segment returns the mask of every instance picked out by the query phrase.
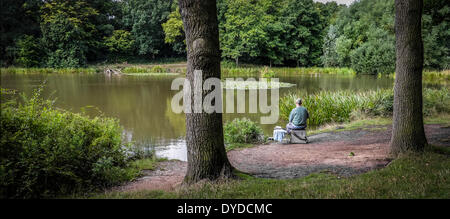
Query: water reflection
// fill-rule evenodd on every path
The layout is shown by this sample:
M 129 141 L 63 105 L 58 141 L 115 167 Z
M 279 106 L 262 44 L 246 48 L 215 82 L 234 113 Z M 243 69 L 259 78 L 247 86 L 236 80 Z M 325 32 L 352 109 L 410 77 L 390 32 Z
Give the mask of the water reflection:
M 71 111 L 78 112 L 84 107 L 89 115 L 94 116 L 99 114 L 97 107 L 104 115 L 118 118 L 126 133 L 128 140 L 143 142 L 150 142 L 158 155 L 172 159 L 186 160 L 186 151 L 184 139 L 185 133 L 185 114 L 174 114 L 171 109 L 171 98 L 179 91 L 172 91 L 170 87 L 172 82 L 177 76 L 150 77 L 138 76 L 106 77 L 102 75 L 39 75 L 1 74 L 1 84 L 3 88 L 15 89 L 28 94 L 45 80 L 47 80 L 47 85 L 43 94 L 45 98 L 55 91 L 53 97 L 57 98 L 57 106 Z M 369 76 L 343 76 L 313 74 L 309 75 L 286 76 L 280 77 L 280 82 L 286 82 L 296 84 L 293 88 L 281 88 L 280 97 L 289 92 L 296 91 L 301 91 L 305 93 L 312 93 L 322 90 L 369 90 L 381 88 L 392 88 L 393 80 L 389 78 L 377 78 Z M 237 118 L 247 117 L 256 122 L 260 121 L 262 114 L 232 113 L 234 114 L 223 114 L 224 122 Z M 262 125 L 264 132 L 270 135 L 275 125 L 284 125 L 281 120 L 278 124 L 271 125 Z M 248 90 L 246 96 L 246 107 L 248 110 Z

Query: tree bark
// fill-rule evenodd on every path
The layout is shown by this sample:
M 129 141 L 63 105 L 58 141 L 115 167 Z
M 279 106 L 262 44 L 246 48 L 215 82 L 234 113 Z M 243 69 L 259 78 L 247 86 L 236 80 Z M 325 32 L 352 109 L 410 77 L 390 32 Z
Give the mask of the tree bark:
M 394 89 L 394 98 L 393 127 L 390 145 L 390 152 L 394 155 L 410 151 L 422 151 L 427 143 L 426 137 L 424 132 L 423 117 L 422 81 L 423 59 L 423 45 L 421 33 L 421 17 L 423 4 L 422 0 L 395 0 L 395 24 L 396 46 L 396 75 Z
M 224 145 L 222 118 L 222 114 L 214 112 L 210 114 L 203 111 L 200 113 L 186 113 L 186 137 L 188 165 L 187 171 L 184 182 L 188 184 L 194 183 L 204 179 L 213 180 L 233 177 L 233 168 L 228 160 Z M 190 82 L 192 90 L 194 89 L 194 70 L 202 70 L 202 84 L 207 79 L 211 77 L 220 78 L 220 62 L 219 37 L 216 4 L 216 0 L 179 0 L 180 11 L 182 18 L 186 35 L 187 53 L 187 70 L 186 77 Z M 202 91 L 202 101 L 209 92 L 206 91 Z M 190 93 L 191 103 L 194 103 L 194 92 Z M 215 100 L 216 103 L 223 100 Z

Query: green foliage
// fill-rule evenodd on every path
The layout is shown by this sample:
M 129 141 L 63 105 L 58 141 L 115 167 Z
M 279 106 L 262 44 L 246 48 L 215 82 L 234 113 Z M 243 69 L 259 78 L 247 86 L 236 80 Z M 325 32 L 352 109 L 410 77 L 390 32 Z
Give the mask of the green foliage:
M 16 46 L 17 40 L 22 39 L 23 35 L 32 36 L 39 39 L 40 26 L 39 21 L 39 10 L 44 1 L 40 0 L 1 0 L 0 5 L 0 66 L 8 66 L 14 64 L 16 56 Z
M 359 47 L 351 52 L 351 65 L 354 70 L 359 73 L 368 74 L 392 74 L 395 70 L 395 40 L 393 36 L 387 34 L 387 33 L 377 29 L 374 29 L 371 33 L 367 42 L 365 42 Z
M 36 67 L 40 65 L 42 54 L 39 40 L 35 38 L 31 35 L 23 35 L 16 43 L 16 50 L 17 48 L 16 60 L 15 60 L 18 65 L 25 67 Z
M 450 198 L 450 194 L 448 190 L 449 180 L 447 176 L 450 164 L 448 147 L 436 147 L 430 146 L 425 153 L 405 155 L 391 162 L 387 167 L 348 178 L 340 178 L 334 175 L 321 173 L 315 173 L 308 176 L 296 179 L 265 179 L 254 177 L 245 177 L 244 179 L 228 181 L 224 183 L 212 184 L 208 183 L 198 187 L 179 190 L 171 192 L 151 191 L 127 192 L 115 192 L 98 194 L 97 198 L 172 198 L 177 199 L 184 198 L 229 199 L 233 198 L 278 199 L 283 198 L 287 199 L 298 198 L 315 199 L 319 198 L 330 199 L 359 199 L 363 198 L 394 199 L 435 198 L 441 198 L 446 199 Z
M 423 93 L 424 104 L 423 111 L 424 115 L 427 116 L 431 116 L 436 115 L 440 113 L 449 113 L 450 111 L 450 93 L 448 88 L 446 87 L 445 87 L 441 89 L 432 89 L 426 88 Z
M 153 157 L 151 158 L 145 158 L 132 161 L 129 166 L 133 168 L 135 168 L 139 170 L 155 170 L 158 160 Z
M 275 77 L 275 73 L 274 71 L 270 69 L 266 66 L 267 67 L 262 68 L 260 72 L 260 76 L 263 78 L 271 78 Z
M 261 141 L 261 137 L 263 133 L 262 129 L 254 122 L 248 119 L 245 118 L 241 119 L 235 119 L 231 122 L 225 124 L 224 129 L 224 139 L 226 143 L 255 143 Z
M 394 72 L 395 64 L 394 0 L 362 0 L 355 2 L 347 8 L 342 9 L 336 18 L 333 25 L 329 28 L 324 40 L 322 63 L 326 66 L 332 66 L 351 67 L 359 73 L 370 74 L 389 74 Z M 422 29 L 424 45 L 424 67 L 434 69 L 447 69 L 450 62 L 449 57 L 450 45 L 446 39 L 450 37 L 449 25 L 450 7 L 445 0 L 430 0 L 424 2 L 424 10 L 422 18 L 423 25 Z
M 323 31 L 328 24 L 327 20 L 323 20 L 323 16 L 328 17 L 332 12 L 326 12 L 325 14 L 316 8 L 316 5 L 324 5 L 322 4 L 316 4 L 311 0 L 297 0 L 293 1 L 289 1 L 282 13 L 283 13 L 283 18 L 279 19 L 286 25 L 285 30 L 287 39 L 285 45 L 288 58 L 296 62 L 298 66 L 315 66 L 320 65 L 320 56 L 323 54 L 321 50 L 322 46 Z
M 164 69 L 160 66 L 157 65 L 157 66 L 152 67 L 151 71 L 155 73 L 160 73 L 164 72 Z
M 57 68 L 59 69 L 51 68 L 25 68 L 9 67 L 7 68 L 2 68 L 0 69 L 2 73 L 19 74 L 88 74 L 99 73 L 97 72 L 103 71 L 103 69 L 93 68 Z
M 126 169 L 126 158 L 121 139 L 121 129 L 117 120 L 101 117 L 90 119 L 86 116 L 56 109 L 53 105 L 53 101 L 41 99 L 39 90 L 30 98 L 23 96 L 23 104 L 15 100 L 5 101 L 2 93 L 1 114 L 1 125 L 0 154 L 1 198 L 31 198 L 46 197 L 77 192 L 90 191 L 107 186 L 116 185 L 121 182 L 132 179 L 138 172 Z
M 134 44 L 135 42 L 132 37 L 131 33 L 125 30 L 114 30 L 113 35 L 108 37 L 104 37 L 104 42 L 109 52 L 109 56 L 111 60 L 112 61 L 117 62 L 122 61 L 128 56 L 132 55 L 134 50 Z
M 222 52 L 222 56 L 233 60 L 238 64 L 240 59 L 263 62 L 265 64 L 286 64 L 293 63 L 304 66 L 320 65 L 320 57 L 322 54 L 322 45 L 323 31 L 334 13 L 340 8 L 334 7 L 330 4 L 315 3 L 311 0 L 266 0 L 258 1 L 236 0 L 225 0 L 218 6 L 220 39 Z
M 161 67 L 162 66 L 156 65 L 155 66 L 145 67 L 124 67 L 126 68 L 122 69 L 122 73 L 170 73 L 171 71 L 170 69 Z
M 175 51 L 181 54 L 186 52 L 186 50 L 184 28 L 179 10 L 179 7 L 176 7 L 169 15 L 167 22 L 163 23 L 162 26 L 163 29 L 165 34 L 165 43 L 167 43 L 172 45 L 174 50 Z
M 133 51 L 134 41 L 132 38 L 131 33 L 125 30 L 114 30 L 113 35 L 109 37 L 105 37 L 105 44 L 110 52 L 117 54 L 123 54 L 127 55 L 131 53 Z
M 422 75 L 423 82 L 431 84 L 439 84 L 446 85 L 450 83 L 450 70 L 445 70 L 443 71 L 424 71 Z M 395 77 L 395 73 L 393 76 Z
M 171 10 L 172 1 L 162 0 L 124 0 L 122 10 L 123 16 L 122 20 L 124 27 L 131 30 L 131 32 L 136 44 L 138 54 L 153 57 L 157 55 L 163 49 L 164 41 L 164 32 L 162 28 L 162 24 L 167 21 Z
M 356 1 L 349 7 L 331 2 L 325 4 L 311 0 L 219 0 L 217 6 L 221 49 L 223 58 L 235 62 L 236 66 L 245 62 L 265 65 L 347 67 L 353 67 L 358 73 L 375 74 L 393 73 L 394 66 L 394 0 L 366 0 Z M 88 63 L 101 61 L 116 62 L 143 60 L 147 62 L 160 58 L 176 57 L 186 53 L 185 37 L 180 13 L 176 1 L 172 0 L 73 0 L 69 1 L 61 0 L 44 1 L 36 0 L 4 0 L 0 12 L 0 28 L 3 34 L 0 40 L 0 65 L 5 66 L 16 64 L 24 66 L 42 66 L 60 68 L 84 66 Z M 445 0 L 425 0 L 423 14 L 424 67 L 430 69 L 448 69 L 450 61 L 449 27 L 450 7 Z
M 450 43 L 448 39 L 450 38 L 450 6 L 446 0 L 424 0 L 424 13 L 422 17 L 422 25 L 423 27 L 422 34 L 424 45 L 424 66 L 433 69 L 450 69 Z
M 367 116 L 391 116 L 393 111 L 393 90 L 381 90 L 361 92 L 347 91 L 334 92 L 328 91 L 322 91 L 315 94 L 296 94 L 292 93 L 280 99 L 280 117 L 284 120 L 288 120 L 290 111 L 295 107 L 294 101 L 299 97 L 303 98 L 303 106 L 308 110 L 310 117 L 308 120 L 308 125 L 316 126 L 331 123 L 336 123 L 347 122 L 353 119 L 359 119 L 353 117 L 361 113 Z M 442 113 L 450 113 L 450 97 L 448 87 L 443 87 L 439 89 L 431 89 L 427 88 L 423 90 L 424 104 L 424 116 L 430 116 Z
M 219 33 L 222 52 L 222 56 L 236 60 L 237 64 L 239 58 L 244 55 L 252 57 L 260 56 L 259 46 L 265 34 L 263 30 L 261 18 L 262 20 L 263 11 L 261 6 L 257 3 L 261 1 L 233 0 L 224 0 L 227 7 L 226 11 L 223 12 L 225 21 L 221 21 L 220 35 Z
M 261 17 L 262 30 L 265 34 L 261 36 L 260 49 L 260 57 L 264 60 L 268 60 L 270 68 L 274 64 L 283 64 L 284 59 L 288 59 L 287 54 L 295 53 L 295 48 L 291 47 L 287 47 L 288 42 L 285 38 L 289 27 L 284 19 L 284 15 L 282 10 L 283 2 L 282 0 L 272 0 L 270 1 L 260 1 L 263 13 Z M 293 48 L 292 51 L 286 51 L 290 48 Z M 296 42 L 300 41 L 297 37 Z
M 86 56 L 91 42 L 89 42 L 90 38 L 95 34 L 95 25 L 90 21 L 90 17 L 98 14 L 97 10 L 89 6 L 87 2 L 83 1 L 70 1 L 56 0 L 47 2 L 42 6 L 42 10 L 41 19 L 42 19 L 41 28 L 43 36 L 42 42 L 44 47 L 47 51 L 47 56 L 46 66 L 58 68 L 65 67 L 75 67 L 86 66 L 87 58 Z
M 324 39 L 323 48 L 323 55 L 321 58 L 322 62 L 325 67 L 334 67 L 339 66 L 339 58 L 336 47 L 337 33 L 337 29 L 335 25 L 330 25 L 328 29 L 327 33 Z

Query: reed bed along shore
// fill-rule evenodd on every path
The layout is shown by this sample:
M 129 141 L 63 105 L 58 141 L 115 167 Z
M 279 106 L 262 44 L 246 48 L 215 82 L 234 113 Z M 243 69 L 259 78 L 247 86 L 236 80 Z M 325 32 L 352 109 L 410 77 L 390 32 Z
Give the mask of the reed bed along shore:
M 394 94 L 392 89 L 380 89 L 372 91 L 356 92 L 348 90 L 332 92 L 333 91 L 321 91 L 317 93 L 310 94 L 299 92 L 294 92 L 280 98 L 280 117 L 284 120 L 288 120 L 290 112 L 295 106 L 294 102 L 298 97 L 303 99 L 303 106 L 308 109 L 310 116 L 307 125 L 318 126 L 330 123 L 341 123 L 359 119 L 362 117 L 374 117 L 376 116 L 387 117 L 392 115 L 393 107 L 393 98 Z M 424 111 L 424 116 L 432 116 L 444 113 L 450 113 L 450 96 L 449 89 L 445 86 L 438 89 L 425 88 L 423 91 Z
M 130 64 L 100 65 L 94 65 L 83 68 L 30 68 L 14 67 L 0 68 L 0 73 L 25 74 L 70 74 L 83 73 L 87 74 L 92 73 L 99 73 L 104 72 L 105 69 L 110 68 L 119 70 L 123 73 L 130 73 L 134 74 L 143 73 L 172 73 L 185 74 L 187 69 L 185 63 L 177 63 L 175 64 L 164 64 L 158 65 L 154 64 L 148 65 L 138 64 L 134 65 Z M 284 76 L 292 76 L 306 74 L 326 74 L 344 76 L 355 76 L 359 74 L 350 68 L 314 67 L 275 67 L 259 66 L 235 67 L 231 65 L 222 65 L 221 70 L 221 75 L 223 78 L 228 77 L 253 77 L 270 78 Z M 426 83 L 431 83 L 448 84 L 450 81 L 450 70 L 423 70 L 423 81 Z M 388 77 L 395 78 L 395 73 L 384 75 L 381 74 L 377 77 Z
M 57 68 L 59 69 L 53 68 L 32 68 L 12 67 L 8 67 L 6 68 L 0 68 L 0 72 L 2 73 L 17 74 L 80 74 L 84 73 L 86 74 L 97 73 L 102 72 L 102 70 L 98 68 L 93 67 L 83 68 Z

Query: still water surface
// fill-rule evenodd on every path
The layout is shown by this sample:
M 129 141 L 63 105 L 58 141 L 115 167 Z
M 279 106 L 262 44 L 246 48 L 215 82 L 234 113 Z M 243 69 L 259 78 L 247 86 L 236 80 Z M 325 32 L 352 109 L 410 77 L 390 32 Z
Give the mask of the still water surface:
M 173 159 L 186 160 L 186 148 L 184 139 L 185 133 L 185 114 L 175 114 L 171 108 L 171 99 L 178 91 L 170 90 L 173 79 L 182 76 L 133 76 L 107 77 L 101 74 L 95 75 L 84 75 L 80 74 L 66 75 L 51 74 L 47 75 L 33 74 L 24 75 L 18 74 L 5 74 L 1 73 L 1 87 L 17 90 L 29 94 L 46 80 L 46 86 L 43 93 L 44 97 L 57 98 L 56 106 L 79 113 L 84 107 L 87 113 L 93 116 L 98 114 L 99 109 L 104 115 L 118 118 L 124 129 L 124 135 L 129 140 L 140 142 L 144 145 L 154 148 L 158 156 Z M 297 85 L 289 88 L 281 88 L 280 97 L 287 93 L 300 90 L 304 92 L 312 93 L 322 90 L 372 90 L 380 88 L 392 88 L 394 79 L 386 78 L 377 78 L 370 76 L 346 76 L 317 74 L 315 75 L 280 76 L 280 82 L 287 82 Z M 224 123 L 235 118 L 247 117 L 258 123 L 262 114 L 234 113 L 232 114 L 224 114 Z M 271 135 L 274 125 L 284 126 L 283 122 L 279 120 L 278 124 L 270 125 L 261 125 L 266 135 Z M 246 103 L 248 108 L 248 93 Z

